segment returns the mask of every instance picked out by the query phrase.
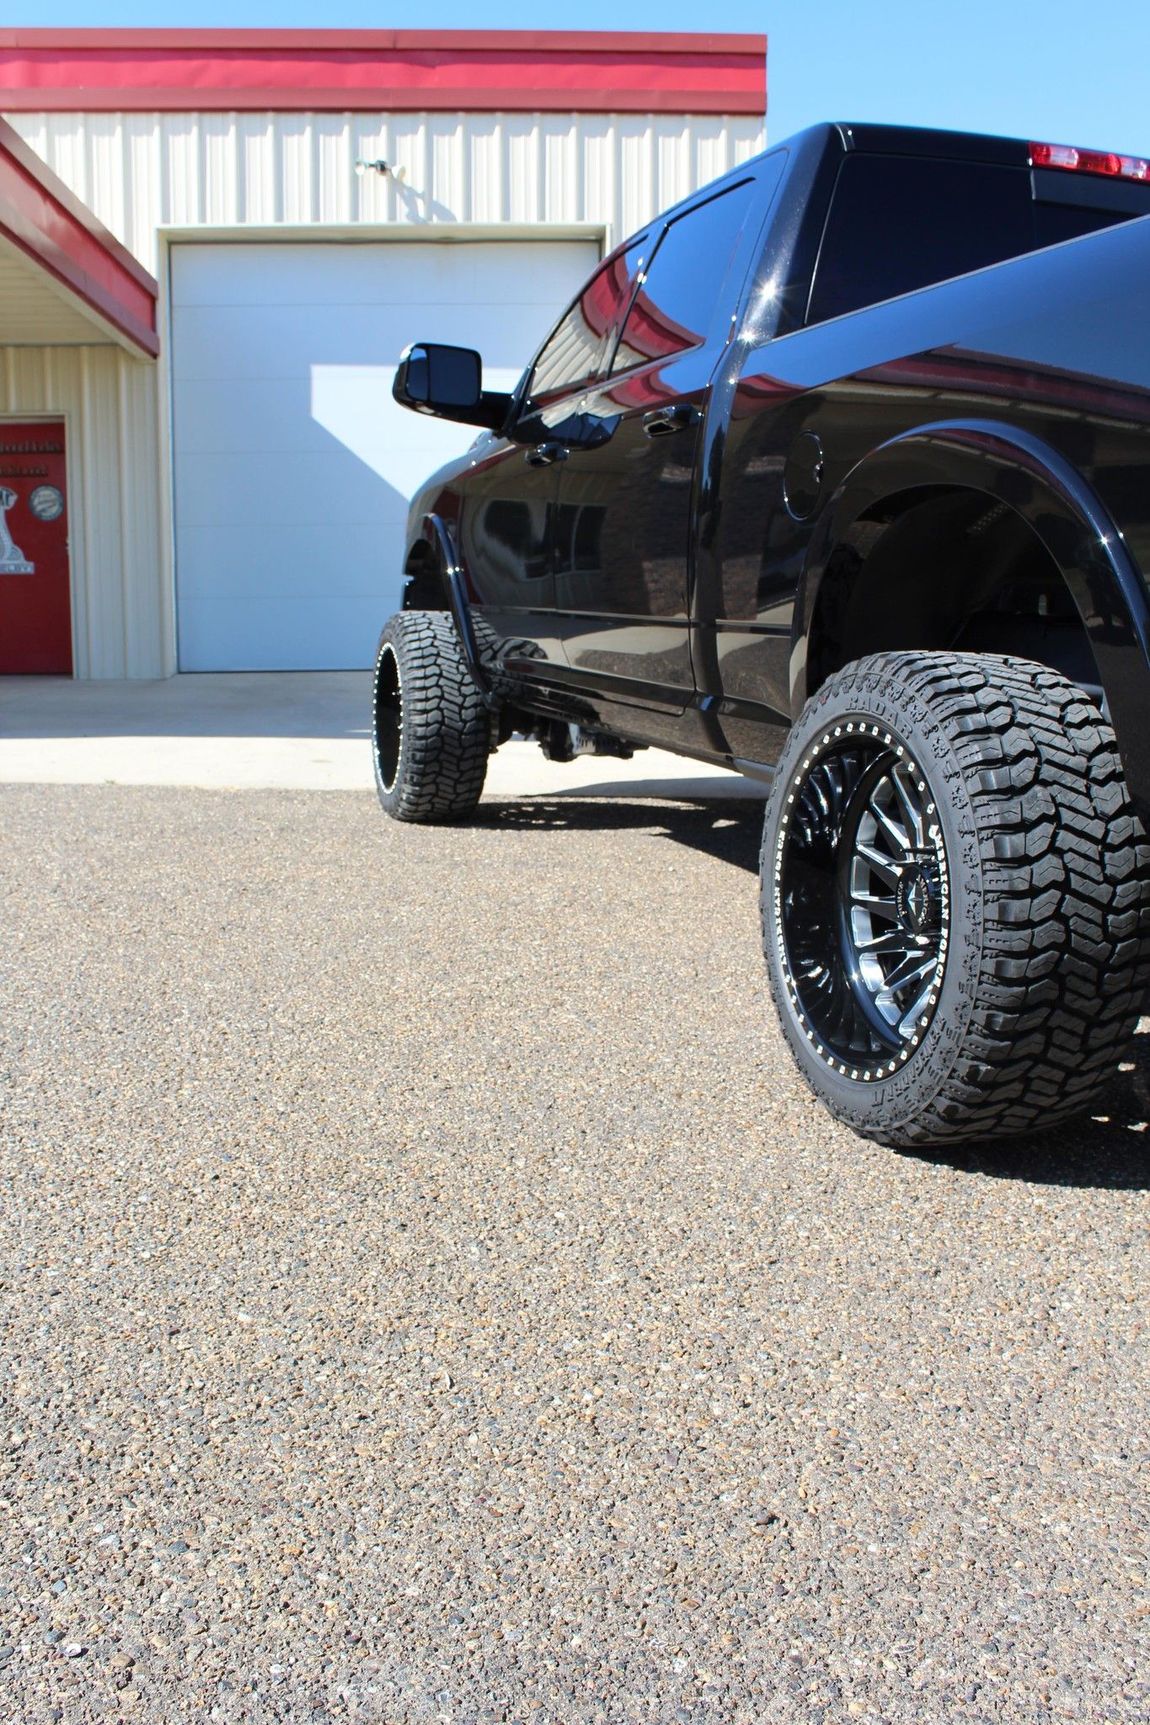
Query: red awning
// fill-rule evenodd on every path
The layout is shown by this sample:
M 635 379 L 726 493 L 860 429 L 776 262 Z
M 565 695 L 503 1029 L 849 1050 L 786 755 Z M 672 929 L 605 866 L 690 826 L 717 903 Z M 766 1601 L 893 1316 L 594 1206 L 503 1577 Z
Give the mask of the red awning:
M 105 332 L 153 358 L 158 352 L 156 307 L 158 284 L 7 124 L 0 119 L 0 240 L 39 267 L 68 302 L 86 312 Z

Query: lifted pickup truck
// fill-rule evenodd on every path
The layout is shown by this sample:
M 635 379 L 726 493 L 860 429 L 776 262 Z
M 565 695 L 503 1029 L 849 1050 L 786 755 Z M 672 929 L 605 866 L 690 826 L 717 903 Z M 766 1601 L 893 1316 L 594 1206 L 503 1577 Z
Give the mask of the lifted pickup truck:
M 484 391 L 478 354 L 423 342 L 406 350 L 393 392 L 409 408 L 486 428 L 469 452 L 431 478 L 411 507 L 404 607 L 383 629 L 374 684 L 374 757 L 380 801 L 400 821 L 460 820 L 476 809 L 490 750 L 516 732 L 535 736 L 554 759 L 654 744 L 771 780 L 763 840 L 761 901 L 766 962 L 783 1029 L 800 1069 L 831 1111 L 858 1131 L 898 1147 L 936 1144 L 1044 1127 L 1084 1107 L 1112 1073 L 1143 1005 L 1150 964 L 1150 319 L 1150 194 L 1150 163 L 1125 156 L 987 137 L 826 124 L 784 142 L 673 209 L 610 254 L 563 316 L 511 395 Z

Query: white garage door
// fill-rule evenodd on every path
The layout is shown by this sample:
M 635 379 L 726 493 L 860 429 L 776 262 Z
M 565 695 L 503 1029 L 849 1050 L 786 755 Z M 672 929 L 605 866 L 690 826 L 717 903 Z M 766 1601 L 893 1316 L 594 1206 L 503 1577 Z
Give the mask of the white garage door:
M 597 260 L 599 248 L 591 241 L 508 241 L 477 243 L 178 244 L 171 255 L 175 523 L 179 660 L 181 670 L 360 668 L 370 664 L 379 627 L 399 602 L 404 527 L 409 496 L 434 468 L 471 443 L 475 430 L 415 415 L 396 406 L 389 392 L 403 346 L 417 338 L 474 346 L 483 354 L 487 387 L 511 388 L 531 353 Z

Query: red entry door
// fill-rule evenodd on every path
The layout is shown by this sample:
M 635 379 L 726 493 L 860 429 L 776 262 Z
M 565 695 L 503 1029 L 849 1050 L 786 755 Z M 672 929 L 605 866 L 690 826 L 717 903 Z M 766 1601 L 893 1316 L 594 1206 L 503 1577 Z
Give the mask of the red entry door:
M 62 421 L 0 422 L 0 674 L 72 674 L 72 657 L 65 448 L 65 428 Z

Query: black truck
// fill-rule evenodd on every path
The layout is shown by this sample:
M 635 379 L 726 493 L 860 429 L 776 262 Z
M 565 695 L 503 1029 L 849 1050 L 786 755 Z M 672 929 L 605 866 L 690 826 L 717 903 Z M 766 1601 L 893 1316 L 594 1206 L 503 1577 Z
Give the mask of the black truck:
M 765 954 L 782 1028 L 807 1081 L 841 1121 L 892 1146 L 914 1147 L 1037 1129 L 1083 1108 L 1112 1074 L 1144 1004 L 1150 962 L 1150 220 L 1150 162 L 1105 151 L 922 130 L 828 123 L 785 141 L 678 205 L 610 254 L 566 311 L 511 394 L 485 391 L 477 353 L 425 342 L 406 350 L 393 392 L 409 408 L 484 428 L 468 453 L 431 477 L 410 510 L 404 606 L 383 628 L 374 683 L 373 748 L 380 801 L 400 821 L 459 821 L 476 810 L 490 751 L 515 734 L 536 738 L 553 759 L 657 745 L 769 780 L 760 883 Z

